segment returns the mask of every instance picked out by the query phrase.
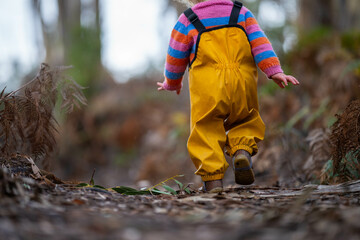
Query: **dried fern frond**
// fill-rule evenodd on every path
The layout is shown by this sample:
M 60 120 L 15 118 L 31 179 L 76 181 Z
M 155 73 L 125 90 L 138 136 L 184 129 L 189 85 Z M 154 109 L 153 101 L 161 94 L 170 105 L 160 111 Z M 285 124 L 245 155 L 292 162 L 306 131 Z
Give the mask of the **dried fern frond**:
M 56 67 L 52 68 L 44 62 L 35 78 L 17 90 L 9 93 L 5 93 L 5 87 L 0 94 L 0 151 L 5 157 L 18 152 L 32 156 L 35 160 L 44 159 L 54 150 L 56 142 L 55 137 L 57 130 L 57 123 L 53 114 L 55 105 L 60 94 L 66 113 L 73 109 L 75 104 L 78 108 L 82 105 L 86 105 L 86 100 L 82 92 L 83 88 L 76 83 L 72 78 L 64 74 L 64 71 L 71 67 Z
M 334 172 L 338 172 L 341 160 L 345 158 L 346 154 L 349 152 L 353 152 L 357 151 L 360 147 L 360 100 L 357 100 L 350 103 L 346 108 L 344 112 L 340 115 L 335 115 L 338 119 L 334 124 L 331 129 L 330 141 L 332 146 L 332 158 L 334 162 Z
M 310 156 L 307 160 L 303 167 L 303 169 L 307 176 L 309 180 L 313 177 L 319 178 L 323 167 L 326 162 L 331 158 L 331 147 L 329 138 L 330 132 L 329 130 L 326 130 L 319 128 L 311 131 L 306 139 L 309 143 L 310 152 Z
M 321 180 L 322 184 L 342 183 L 343 182 L 360 179 L 360 147 L 359 150 L 355 151 L 351 151 L 347 153 L 343 159 L 339 162 L 337 167 L 335 171 L 334 170 L 334 165 L 333 167 L 334 162 L 333 160 L 329 160 L 324 166 L 323 171 L 322 169 Z
M 324 183 L 337 183 L 351 180 L 360 179 L 360 100 L 357 100 L 350 103 L 342 114 L 336 116 L 338 119 L 332 127 L 331 130 L 330 140 L 332 149 L 331 150 L 332 159 L 325 164 L 322 172 L 321 181 Z

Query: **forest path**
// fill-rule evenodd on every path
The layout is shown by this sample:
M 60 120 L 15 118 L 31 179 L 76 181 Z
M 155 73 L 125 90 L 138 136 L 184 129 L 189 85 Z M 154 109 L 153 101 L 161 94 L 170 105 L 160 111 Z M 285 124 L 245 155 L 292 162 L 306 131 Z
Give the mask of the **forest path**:
M 225 192 L 221 194 L 194 193 L 190 195 L 180 195 L 176 196 L 162 195 L 153 196 L 149 195 L 127 196 L 95 188 L 77 188 L 72 185 L 57 185 L 52 188 L 43 188 L 31 181 L 24 185 L 26 189 L 22 191 L 18 180 L 8 180 L 5 174 L 1 185 L 3 190 L 0 200 L 0 227 L 1 239 L 127 239 L 131 240 L 144 239 L 285 239 L 357 239 L 360 235 L 360 181 L 349 182 L 344 184 L 329 186 L 310 185 L 298 189 L 251 186 L 236 188 L 226 188 Z

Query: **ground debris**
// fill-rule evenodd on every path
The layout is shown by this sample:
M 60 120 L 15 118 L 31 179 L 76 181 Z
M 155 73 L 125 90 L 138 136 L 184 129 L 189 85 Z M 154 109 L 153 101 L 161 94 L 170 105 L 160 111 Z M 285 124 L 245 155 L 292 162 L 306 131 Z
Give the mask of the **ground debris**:
M 46 187 L 38 182 L 21 176 L 13 177 L 5 170 L 1 170 L 0 184 L 2 191 L 0 201 L 0 234 L 5 239 L 84 239 L 222 239 L 318 239 L 322 238 L 333 239 L 343 238 L 347 239 L 356 238 L 360 233 L 359 223 L 354 219 L 360 219 L 360 181 L 349 182 L 339 185 L 328 186 L 316 185 L 309 185 L 302 188 L 289 189 L 272 187 L 250 186 L 237 188 L 229 187 L 221 194 L 194 193 L 190 195 L 172 196 L 159 195 L 155 196 L 150 195 L 128 196 L 96 188 L 80 188 L 70 184 L 57 184 L 53 187 Z

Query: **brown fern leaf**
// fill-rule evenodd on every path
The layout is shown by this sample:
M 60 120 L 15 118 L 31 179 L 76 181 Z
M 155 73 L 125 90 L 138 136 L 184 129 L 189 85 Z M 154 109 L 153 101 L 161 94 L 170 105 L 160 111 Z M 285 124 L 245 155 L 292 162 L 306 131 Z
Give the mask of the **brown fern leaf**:
M 54 108 L 59 95 L 63 96 L 63 102 L 69 110 L 72 110 L 74 105 L 78 106 L 86 104 L 86 100 L 82 92 L 82 87 L 77 84 L 72 78 L 63 74 L 64 70 L 70 69 L 67 67 L 58 67 L 52 68 L 46 64 L 42 64 L 39 72 L 34 79 L 19 89 L 6 94 L 4 88 L 0 94 L 0 150 L 5 157 L 18 152 L 29 155 L 38 161 L 42 159 L 49 159 L 49 156 L 55 148 L 56 142 L 55 135 L 57 131 L 57 123 L 53 114 Z
M 348 105 L 345 110 L 341 115 L 336 115 L 337 120 L 331 129 L 332 132 L 330 138 L 332 149 L 332 157 L 334 162 L 333 167 L 333 171 L 334 173 L 339 171 L 339 165 L 341 161 L 346 155 L 349 152 L 354 152 L 360 148 L 360 100 L 355 100 Z
M 66 113 L 72 112 L 75 105 L 78 109 L 82 105 L 86 105 L 87 103 L 86 99 L 82 91 L 86 88 L 82 87 L 76 83 L 72 77 L 67 75 L 64 75 L 61 82 L 59 80 L 58 87 L 63 100 L 61 107 Z
M 17 145 L 17 136 L 15 131 L 13 127 L 13 123 L 17 121 L 16 116 L 17 116 L 15 99 L 14 97 L 10 97 L 9 99 L 5 99 L 3 98 L 0 102 L 1 105 L 3 109 L 1 112 L 1 116 L 0 127 L 3 130 L 0 135 L 2 140 L 3 144 L 1 148 L 1 152 L 6 155 L 7 154 L 12 151 L 16 151 L 16 148 L 9 147 L 12 146 Z
M 0 99 L 3 99 L 6 87 L 4 87 L 4 88 L 0 94 Z
M 310 151 L 310 155 L 303 167 L 305 173 L 308 180 L 315 179 L 313 178 L 319 179 L 320 175 L 321 175 L 321 171 L 324 165 L 331 157 L 331 146 L 329 137 L 330 135 L 330 131 L 319 128 L 320 129 L 315 129 L 311 131 L 306 139 L 309 143 Z

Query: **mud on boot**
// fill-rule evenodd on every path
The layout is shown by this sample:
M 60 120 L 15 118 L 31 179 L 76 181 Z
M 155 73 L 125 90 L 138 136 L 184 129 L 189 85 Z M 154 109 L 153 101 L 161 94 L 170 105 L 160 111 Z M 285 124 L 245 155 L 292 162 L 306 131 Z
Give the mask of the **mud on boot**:
M 232 159 L 233 163 L 233 167 L 235 176 L 235 182 L 238 184 L 245 185 L 249 185 L 253 183 L 255 179 L 254 172 L 253 172 L 251 156 L 247 151 L 243 150 L 238 150 L 234 155 Z

